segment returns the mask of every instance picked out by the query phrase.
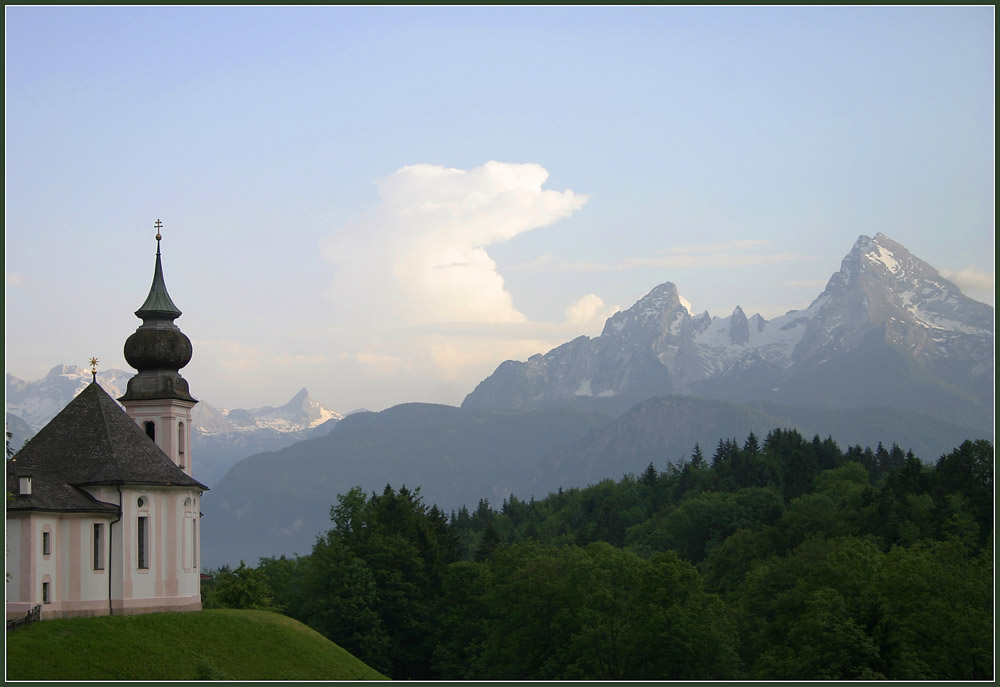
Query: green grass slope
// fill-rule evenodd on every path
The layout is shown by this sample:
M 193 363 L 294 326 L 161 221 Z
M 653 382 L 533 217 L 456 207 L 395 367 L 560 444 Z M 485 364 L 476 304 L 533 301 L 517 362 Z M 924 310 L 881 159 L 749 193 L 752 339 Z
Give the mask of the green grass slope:
M 7 680 L 381 680 L 388 679 L 306 625 L 274 612 L 223 609 L 197 612 L 47 620 L 7 634 Z

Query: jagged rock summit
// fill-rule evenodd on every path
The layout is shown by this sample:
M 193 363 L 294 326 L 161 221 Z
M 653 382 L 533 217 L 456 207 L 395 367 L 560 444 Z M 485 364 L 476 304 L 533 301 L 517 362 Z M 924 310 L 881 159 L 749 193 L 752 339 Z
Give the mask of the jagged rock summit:
M 596 339 L 583 336 L 523 362 L 505 361 L 465 399 L 463 406 L 520 409 L 570 404 L 601 404 L 621 411 L 649 397 L 683 394 L 737 401 L 760 400 L 814 408 L 891 407 L 931 414 L 974 427 L 992 426 L 994 308 L 970 299 L 932 267 L 880 232 L 873 238 L 861 235 L 823 291 L 806 310 L 792 311 L 769 321 L 757 314 L 747 317 L 739 305 L 728 318 L 712 317 L 706 312 L 694 316 L 673 283 L 660 284 L 627 310 L 614 313 Z
M 955 381 L 974 385 L 977 378 L 993 377 L 994 308 L 963 295 L 958 287 L 940 275 L 937 270 L 880 232 L 873 238 L 861 236 L 811 308 L 818 308 L 816 318 L 809 325 L 796 350 L 797 363 L 814 363 L 857 348 L 874 330 L 887 343 L 910 353 L 934 373 L 944 376 L 956 375 Z
M 277 407 L 266 406 L 261 408 L 224 410 L 210 408 L 210 413 L 205 414 L 204 423 L 199 422 L 202 418 L 196 416 L 197 427 L 207 434 L 268 428 L 280 431 L 297 431 L 316 427 L 330 420 L 339 420 L 343 418 L 341 414 L 330 410 L 311 397 L 307 389 L 302 387 L 285 405 Z

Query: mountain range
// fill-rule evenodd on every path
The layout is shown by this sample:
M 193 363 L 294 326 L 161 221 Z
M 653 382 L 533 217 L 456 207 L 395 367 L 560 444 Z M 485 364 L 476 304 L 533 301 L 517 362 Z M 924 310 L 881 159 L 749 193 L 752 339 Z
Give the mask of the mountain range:
M 219 409 L 202 400 L 192 409 L 192 451 L 196 459 L 196 477 L 207 485 L 212 486 L 239 460 L 264 451 L 275 451 L 299 441 L 326 433 L 343 417 L 312 398 L 304 387 L 289 401 L 282 406 L 251 409 Z M 92 381 L 90 369 L 67 365 L 59 365 L 52 368 L 44 378 L 29 382 L 8 373 L 6 377 L 6 427 L 12 435 L 12 445 L 17 448 L 30 438 Z M 96 381 L 114 398 L 122 396 L 133 373 L 112 369 L 98 372 Z
M 207 564 L 250 562 L 261 556 L 309 552 L 316 535 L 329 528 L 329 508 L 354 485 L 379 492 L 385 485 L 419 487 L 425 500 L 449 511 L 487 498 L 495 507 L 509 495 L 542 497 L 558 488 L 579 486 L 687 459 L 697 443 L 710 456 L 718 440 L 792 427 L 806 436 L 832 437 L 843 447 L 896 443 L 931 462 L 966 439 L 993 438 L 993 307 L 971 300 L 928 265 L 882 234 L 859 238 L 821 294 L 806 308 L 768 321 L 756 314 L 748 318 L 739 306 L 727 318 L 691 314 L 673 283 L 659 284 L 632 307 L 609 318 L 599 338 L 580 337 L 525 362 L 506 361 L 468 395 L 460 408 L 415 403 L 345 418 L 327 435 L 242 461 L 204 499 L 203 557 Z

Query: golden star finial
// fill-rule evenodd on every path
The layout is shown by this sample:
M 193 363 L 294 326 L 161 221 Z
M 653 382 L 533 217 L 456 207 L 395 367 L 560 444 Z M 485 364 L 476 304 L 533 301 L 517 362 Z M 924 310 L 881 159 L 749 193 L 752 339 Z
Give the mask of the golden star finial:
M 97 366 L 99 361 L 97 357 L 90 357 L 89 363 L 91 366 L 91 370 L 93 377 L 93 379 L 96 383 Z

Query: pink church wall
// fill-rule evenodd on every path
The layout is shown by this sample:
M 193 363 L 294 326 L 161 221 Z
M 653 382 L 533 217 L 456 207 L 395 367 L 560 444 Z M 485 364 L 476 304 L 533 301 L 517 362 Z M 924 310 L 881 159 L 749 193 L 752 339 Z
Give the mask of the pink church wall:
M 195 558 L 200 555 L 196 542 L 192 543 L 183 536 L 184 527 L 194 527 L 195 517 L 185 517 L 186 512 L 198 514 L 200 491 L 148 487 L 122 489 L 122 519 L 111 526 L 116 515 L 11 513 L 7 522 L 8 549 L 7 618 L 24 615 L 32 606 L 42 603 L 42 580 L 50 581 L 50 602 L 42 606 L 42 618 L 108 614 L 109 578 L 111 583 L 111 606 L 115 613 L 139 613 L 172 610 L 197 610 L 201 608 L 199 572 L 193 560 L 185 566 L 184 546 L 191 546 Z M 138 570 L 136 527 L 139 514 L 149 517 L 149 570 Z M 95 522 L 105 523 L 104 569 L 95 569 L 93 563 L 93 526 Z M 117 502 L 117 490 L 94 489 L 94 497 L 106 502 Z M 41 553 L 42 531 L 50 531 L 51 552 L 47 557 Z M 136 503 L 140 496 L 146 501 L 141 510 Z M 190 499 L 191 505 L 185 510 L 184 499 Z
M 129 401 L 125 411 L 142 428 L 147 421 L 155 422 L 155 442 L 173 462 L 179 466 L 189 475 L 193 474 L 190 445 L 191 439 L 191 408 L 195 405 L 173 399 L 166 404 L 160 400 L 149 401 Z M 179 430 L 182 422 L 185 427 L 182 434 Z M 183 433 L 183 444 L 180 441 Z

